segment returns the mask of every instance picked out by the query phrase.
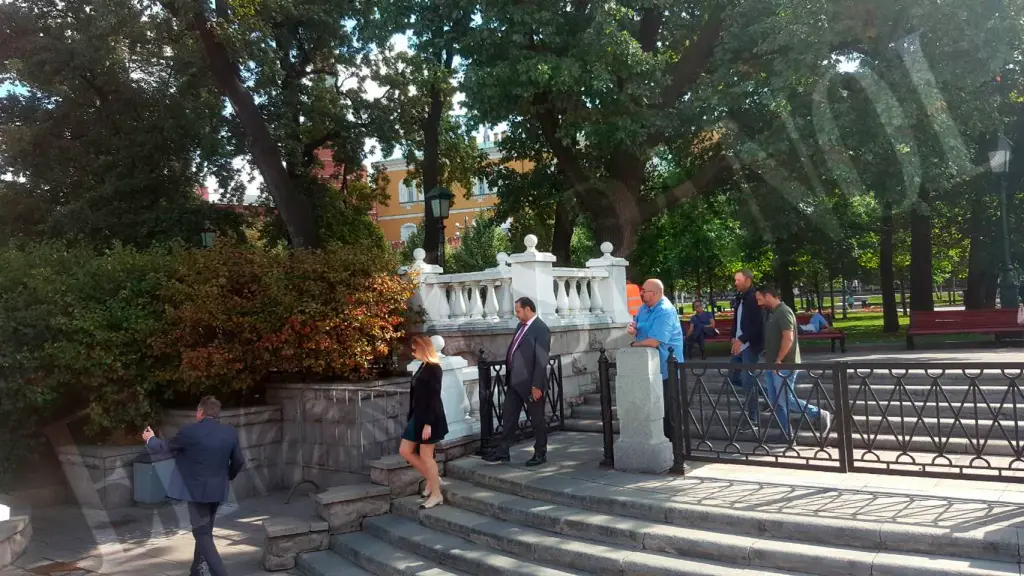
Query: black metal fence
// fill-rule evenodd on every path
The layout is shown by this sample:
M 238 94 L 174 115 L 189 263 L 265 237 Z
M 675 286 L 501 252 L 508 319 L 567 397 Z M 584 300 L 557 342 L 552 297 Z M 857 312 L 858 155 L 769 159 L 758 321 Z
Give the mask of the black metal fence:
M 478 366 L 478 385 L 481 432 L 480 454 L 486 454 L 494 447 L 499 437 L 503 434 L 505 424 L 502 411 L 505 395 L 509 392 L 505 381 L 506 373 L 506 360 L 488 360 L 486 352 L 481 349 Z M 548 390 L 545 396 L 546 403 L 547 425 L 549 431 L 564 429 L 564 400 L 561 355 L 552 355 L 548 361 L 547 378 Z M 516 440 L 533 437 L 533 426 L 529 419 L 521 422 L 517 415 L 514 425 L 517 426 Z
M 833 471 L 1024 482 L 1024 364 L 930 364 L 852 363 L 784 365 L 748 365 L 721 363 L 679 363 L 671 358 L 666 414 L 671 426 L 676 471 L 683 471 L 686 462 L 722 462 Z M 610 387 L 607 370 L 600 371 L 602 390 Z M 611 438 L 606 439 L 606 460 L 611 460 Z

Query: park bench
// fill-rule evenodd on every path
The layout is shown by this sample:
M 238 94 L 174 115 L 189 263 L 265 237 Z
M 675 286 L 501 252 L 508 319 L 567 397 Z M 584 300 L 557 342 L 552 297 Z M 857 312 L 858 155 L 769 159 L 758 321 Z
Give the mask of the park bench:
M 846 352 L 846 337 L 843 331 L 833 328 L 828 331 L 815 334 L 799 334 L 798 341 L 829 340 L 834 353 L 838 342 L 841 352 Z M 731 341 L 731 334 L 734 318 L 716 318 L 715 327 L 719 332 L 718 336 L 706 338 L 705 343 L 726 342 Z M 800 326 L 810 323 L 811 315 L 802 313 L 797 315 L 797 322 Z M 686 319 L 682 321 L 684 335 L 688 332 L 690 320 Z M 832 326 L 832 320 L 830 315 L 826 314 L 826 318 Z
M 925 335 L 972 334 L 994 334 L 997 339 L 1002 335 L 1018 333 L 1024 333 L 1024 326 L 1017 325 L 1017 309 L 993 309 L 964 311 L 953 310 L 931 311 L 912 311 L 907 336 L 907 350 L 914 350 L 914 337 Z

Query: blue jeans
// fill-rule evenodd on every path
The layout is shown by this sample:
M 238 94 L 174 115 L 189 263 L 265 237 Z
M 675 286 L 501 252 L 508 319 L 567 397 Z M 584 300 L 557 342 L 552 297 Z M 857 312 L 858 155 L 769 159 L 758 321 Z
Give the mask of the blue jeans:
M 730 378 L 732 385 L 742 391 L 741 400 L 746 394 L 748 414 L 752 423 L 757 426 L 759 421 L 758 410 L 758 397 L 756 377 L 747 370 L 733 370 Z M 760 356 L 749 347 L 738 355 L 731 358 L 730 362 L 736 364 L 757 364 Z
M 764 377 L 765 389 L 772 407 L 774 408 L 776 416 L 781 424 L 783 432 L 788 436 L 790 432 L 789 412 L 806 413 L 808 420 L 816 420 L 820 415 L 820 410 L 817 406 L 811 405 L 796 397 L 795 392 L 796 382 L 798 371 L 764 371 Z M 779 397 L 785 394 L 785 401 Z

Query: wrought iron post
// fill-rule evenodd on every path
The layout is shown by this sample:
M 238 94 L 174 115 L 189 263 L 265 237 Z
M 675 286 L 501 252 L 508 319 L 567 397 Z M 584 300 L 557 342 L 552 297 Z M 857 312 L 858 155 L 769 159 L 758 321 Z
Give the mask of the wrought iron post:
M 852 404 L 849 397 L 848 380 L 849 365 L 845 363 L 839 363 L 833 370 L 833 393 L 835 400 L 836 413 L 833 419 L 833 430 L 838 440 L 840 472 L 845 473 L 850 472 L 853 464 L 852 419 Z
M 674 354 L 674 350 L 671 346 L 668 350 L 669 356 L 667 362 L 668 373 L 665 403 L 667 415 L 669 419 L 670 438 L 673 448 L 673 465 L 669 472 L 676 474 L 682 474 L 686 473 L 685 454 L 685 449 L 683 445 L 683 433 L 679 379 L 679 363 Z
M 682 375 L 679 379 L 680 387 L 680 391 L 681 417 L 683 421 L 682 432 L 683 451 L 685 459 L 689 459 L 691 455 L 691 439 L 690 422 L 691 418 L 690 405 L 690 398 L 688 390 L 688 380 L 687 371 L 684 364 L 681 368 Z
M 599 374 L 599 388 L 601 404 L 604 455 L 600 465 L 604 467 L 614 467 L 614 439 L 610 374 L 610 362 L 606 354 L 606 350 L 601 348 L 598 362 Z
M 478 388 L 480 423 L 480 446 L 476 454 L 482 456 L 487 454 L 493 449 L 493 434 L 494 428 L 493 415 L 493 399 L 490 364 L 487 359 L 486 351 L 482 348 L 479 353 L 478 374 Z

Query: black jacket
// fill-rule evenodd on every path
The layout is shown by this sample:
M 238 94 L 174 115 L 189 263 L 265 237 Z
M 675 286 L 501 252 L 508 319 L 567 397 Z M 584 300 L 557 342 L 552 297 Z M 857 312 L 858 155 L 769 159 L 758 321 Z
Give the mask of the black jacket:
M 731 337 L 736 338 L 738 328 L 742 328 L 742 335 L 738 338 L 742 343 L 749 343 L 751 351 L 760 354 L 764 349 L 764 314 L 756 302 L 755 291 L 752 287 L 747 292 L 737 295 L 732 302 L 733 313 L 738 313 L 740 303 L 743 303 L 743 313 L 740 326 L 735 320 L 733 323 Z
M 416 438 L 421 439 L 424 425 L 431 425 L 431 438 L 441 438 L 449 432 L 441 395 L 442 387 L 442 370 L 439 365 L 424 362 L 413 376 L 411 386 L 410 406 L 408 417 L 414 421 Z
M 515 341 L 514 334 L 506 356 L 509 361 L 506 370 L 507 375 L 506 382 L 507 386 L 513 389 L 525 400 L 529 399 L 532 386 L 546 393 L 548 386 L 547 378 L 551 336 L 550 329 L 540 318 L 535 318 L 521 338 L 519 344 L 513 352 L 512 345 Z

